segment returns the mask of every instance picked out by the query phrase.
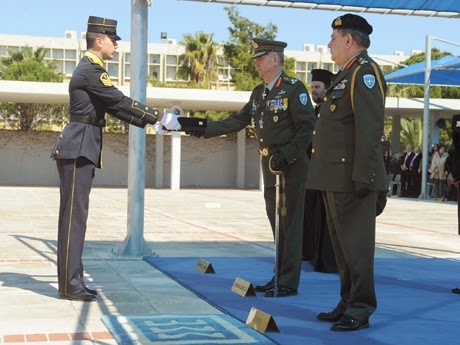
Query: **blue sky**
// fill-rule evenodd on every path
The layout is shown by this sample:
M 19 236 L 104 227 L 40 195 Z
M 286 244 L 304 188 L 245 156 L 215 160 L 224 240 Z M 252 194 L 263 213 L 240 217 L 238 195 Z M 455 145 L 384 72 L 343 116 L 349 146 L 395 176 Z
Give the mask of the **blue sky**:
M 3 15 L 0 24 L 0 34 L 10 34 L 63 37 L 66 30 L 81 32 L 86 31 L 86 22 L 89 15 L 118 19 L 118 34 L 126 41 L 130 41 L 131 17 L 131 0 L 15 0 L 3 5 Z M 176 38 L 179 43 L 184 34 L 200 31 L 213 34 L 217 42 L 228 41 L 230 23 L 224 7 L 229 5 L 173 0 L 153 0 L 152 6 L 148 8 L 149 26 L 149 42 L 161 42 L 160 33 L 167 32 L 169 38 Z M 425 38 L 427 34 L 454 42 L 460 42 L 458 35 L 460 19 L 452 19 L 362 14 L 374 26 L 374 32 L 371 36 L 371 45 L 370 52 L 374 54 L 391 54 L 395 51 L 403 51 L 406 56 L 413 50 L 425 50 Z M 331 32 L 330 24 L 334 18 L 344 13 L 340 12 L 260 7 L 239 5 L 238 9 L 243 16 L 258 24 L 264 25 L 271 22 L 278 26 L 278 39 L 288 42 L 288 50 L 302 50 L 304 43 L 327 45 Z M 436 41 L 433 46 L 450 52 L 460 56 L 460 48 Z

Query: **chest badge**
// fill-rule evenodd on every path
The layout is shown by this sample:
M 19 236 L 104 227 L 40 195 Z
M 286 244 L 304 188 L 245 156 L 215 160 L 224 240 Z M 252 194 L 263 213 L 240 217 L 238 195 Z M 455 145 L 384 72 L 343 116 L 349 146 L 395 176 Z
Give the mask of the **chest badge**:
M 335 111 L 336 107 L 336 105 L 335 104 L 331 104 L 330 107 L 330 111 L 333 112 Z
M 276 114 L 274 117 L 273 115 L 273 120 L 276 124 L 278 122 L 279 118 Z

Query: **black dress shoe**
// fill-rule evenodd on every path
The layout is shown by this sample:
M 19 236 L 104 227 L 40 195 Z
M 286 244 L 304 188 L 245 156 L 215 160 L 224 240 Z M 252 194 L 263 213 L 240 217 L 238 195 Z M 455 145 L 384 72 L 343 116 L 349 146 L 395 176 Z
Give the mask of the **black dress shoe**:
M 98 296 L 96 295 L 98 294 L 96 290 L 91 289 L 86 286 L 84 288 L 86 292 L 90 294 Z
M 460 288 L 457 287 L 457 288 L 452 289 L 452 292 L 456 294 L 460 294 Z
M 59 293 L 58 298 L 61 299 L 73 300 L 80 301 L 88 302 L 97 300 L 96 299 L 96 296 L 93 294 L 87 293 L 86 291 L 76 294 L 67 294 Z
M 322 312 L 320 313 L 316 316 L 318 320 L 328 322 L 336 322 L 340 320 L 344 314 L 345 313 L 340 312 L 336 309 L 335 309 L 331 312 Z
M 334 331 L 341 332 L 356 331 L 370 327 L 368 322 L 361 321 L 347 314 L 344 314 L 342 318 L 331 327 L 331 330 Z
M 266 292 L 274 288 L 274 277 L 272 277 L 272 279 L 264 285 L 256 285 L 254 289 L 257 292 Z
M 282 285 L 278 285 L 278 289 L 276 297 L 285 297 L 297 295 L 298 293 L 296 289 L 292 289 L 284 286 Z M 270 289 L 272 290 L 268 290 L 265 294 L 264 297 L 275 297 L 275 294 L 274 289 Z

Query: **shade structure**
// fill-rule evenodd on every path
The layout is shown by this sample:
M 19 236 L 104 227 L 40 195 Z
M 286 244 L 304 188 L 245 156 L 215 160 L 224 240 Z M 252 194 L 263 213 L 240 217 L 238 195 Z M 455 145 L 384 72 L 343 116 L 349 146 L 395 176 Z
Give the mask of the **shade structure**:
M 460 86 L 460 58 L 452 56 L 446 56 L 438 60 L 432 60 L 430 70 L 430 86 Z M 387 83 L 417 85 L 425 85 L 425 75 L 426 63 L 424 61 L 419 63 L 409 66 L 393 72 L 385 76 Z
M 407 0 L 403 1 L 399 0 L 321 0 L 317 1 L 305 0 L 186 0 L 189 1 L 210 2 L 231 4 L 238 5 L 249 5 L 278 7 L 295 8 L 311 10 L 322 10 L 341 11 L 366 13 L 389 14 L 434 17 L 460 18 L 460 1 L 456 0 Z

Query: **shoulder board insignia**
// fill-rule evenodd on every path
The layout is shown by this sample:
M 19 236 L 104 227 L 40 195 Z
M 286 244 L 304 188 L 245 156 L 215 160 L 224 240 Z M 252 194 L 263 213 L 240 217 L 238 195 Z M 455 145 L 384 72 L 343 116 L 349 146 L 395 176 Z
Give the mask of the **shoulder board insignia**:
M 101 83 L 105 86 L 109 86 L 108 87 L 112 86 L 112 83 L 110 78 L 108 74 L 108 73 L 105 72 L 101 74 L 100 79 Z
M 369 63 L 369 61 L 364 58 L 360 58 L 360 65 L 361 65 Z
M 284 77 L 284 80 L 292 84 L 295 84 L 298 80 L 294 78 L 288 77 Z

